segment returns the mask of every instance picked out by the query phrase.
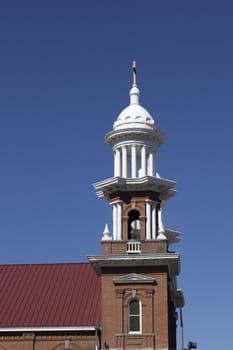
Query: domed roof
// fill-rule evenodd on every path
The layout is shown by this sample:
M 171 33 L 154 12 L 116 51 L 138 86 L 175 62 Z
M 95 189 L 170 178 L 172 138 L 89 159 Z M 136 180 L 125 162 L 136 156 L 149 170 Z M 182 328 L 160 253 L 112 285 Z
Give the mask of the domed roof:
M 155 129 L 155 125 L 154 120 L 147 110 L 140 105 L 139 102 L 139 98 L 140 92 L 136 84 L 134 84 L 130 91 L 129 96 L 130 94 L 130 105 L 125 108 L 120 114 L 117 119 L 114 123 L 113 128 L 113 130 L 118 130 L 132 128 Z

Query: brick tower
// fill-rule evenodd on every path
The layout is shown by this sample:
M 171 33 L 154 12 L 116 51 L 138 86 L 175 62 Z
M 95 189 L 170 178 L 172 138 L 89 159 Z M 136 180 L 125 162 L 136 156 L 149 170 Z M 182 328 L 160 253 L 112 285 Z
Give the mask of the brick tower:
M 167 200 L 175 194 L 175 182 L 160 177 L 156 171 L 156 152 L 164 140 L 164 136 L 157 130 L 154 120 L 147 110 L 140 105 L 139 100 L 140 91 L 137 86 L 136 71 L 136 65 L 134 61 L 133 66 L 133 83 L 130 93 L 130 104 L 122 111 L 113 125 L 113 129 L 105 137 L 107 144 L 112 148 L 114 156 L 114 177 L 99 182 L 94 184 L 98 197 L 107 199 L 112 207 L 112 219 L 113 223 L 112 236 L 106 224 L 101 243 L 101 256 L 90 256 L 89 260 L 96 271 L 101 277 L 101 319 L 103 348 L 110 349 L 139 349 L 176 350 L 176 324 L 177 316 L 176 309 L 183 306 L 184 300 L 182 291 L 177 289 L 176 278 L 180 271 L 180 255 L 168 250 L 170 244 L 179 242 L 179 233 L 165 228 L 163 217 L 163 209 Z

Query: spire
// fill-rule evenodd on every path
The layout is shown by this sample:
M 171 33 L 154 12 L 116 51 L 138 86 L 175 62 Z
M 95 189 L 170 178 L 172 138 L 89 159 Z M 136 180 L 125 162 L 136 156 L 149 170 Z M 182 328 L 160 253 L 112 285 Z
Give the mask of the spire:
M 132 63 L 132 64 L 133 82 L 132 87 L 129 94 L 130 96 L 130 105 L 136 104 L 139 105 L 139 100 L 140 92 L 138 88 L 137 87 L 137 80 L 136 67 L 136 63 L 135 59 Z
M 106 223 L 105 228 L 103 232 L 103 234 L 102 241 L 106 241 L 111 240 L 110 232 L 108 227 L 108 223 L 107 225 Z

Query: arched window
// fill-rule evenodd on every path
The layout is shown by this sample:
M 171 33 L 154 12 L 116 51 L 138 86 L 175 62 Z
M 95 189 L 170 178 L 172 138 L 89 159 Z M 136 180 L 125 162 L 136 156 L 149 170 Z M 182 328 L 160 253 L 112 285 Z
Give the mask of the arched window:
M 140 238 L 140 213 L 136 210 L 131 210 L 128 214 L 128 239 L 135 239 L 139 240 Z
M 128 308 L 128 329 L 129 333 L 141 333 L 141 304 L 139 300 L 135 298 L 129 301 Z

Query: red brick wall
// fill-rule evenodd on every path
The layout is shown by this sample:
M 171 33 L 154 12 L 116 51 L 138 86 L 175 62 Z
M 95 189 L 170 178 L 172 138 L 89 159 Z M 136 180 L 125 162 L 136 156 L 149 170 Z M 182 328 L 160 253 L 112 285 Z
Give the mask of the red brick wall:
M 126 246 L 127 241 L 102 241 L 101 246 L 101 255 L 118 254 L 126 254 L 127 247 Z M 166 253 L 167 251 L 167 241 L 153 240 L 149 240 L 151 241 L 141 241 L 140 240 L 141 244 L 142 253 Z
M 148 347 L 156 349 L 168 349 L 169 343 L 168 297 L 167 286 L 167 271 L 155 272 L 149 272 L 145 270 L 143 274 L 156 280 L 156 284 L 142 284 L 114 285 L 113 280 L 114 279 L 130 272 L 130 268 L 126 273 L 120 273 L 112 270 L 102 274 L 102 340 L 109 344 L 110 349 L 118 347 L 126 349 L 142 349 Z M 142 307 L 142 333 L 135 335 L 129 334 L 127 326 L 128 322 L 128 301 L 134 295 L 141 301 Z
M 63 335 L 55 335 L 50 332 L 46 335 L 40 335 L 32 333 L 24 333 L 20 335 L 14 335 L 0 336 L 0 349 L 3 350 L 65 350 L 65 340 L 70 340 L 70 349 L 75 350 L 94 350 L 96 346 L 96 335 L 73 335 L 69 334 Z

